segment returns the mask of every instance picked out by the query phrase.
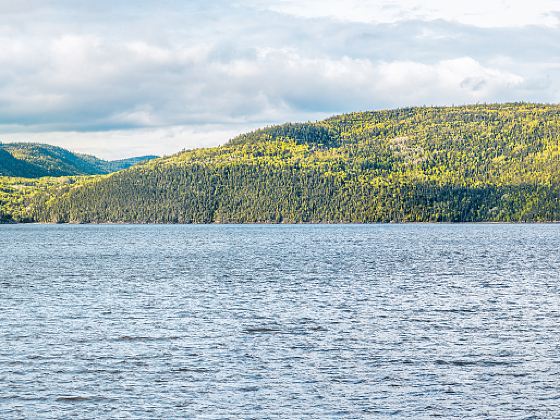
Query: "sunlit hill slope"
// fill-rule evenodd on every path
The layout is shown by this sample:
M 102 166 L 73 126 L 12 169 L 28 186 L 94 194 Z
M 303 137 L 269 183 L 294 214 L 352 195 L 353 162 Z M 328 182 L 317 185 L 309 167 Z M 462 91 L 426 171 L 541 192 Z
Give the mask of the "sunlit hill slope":
M 185 151 L 175 155 L 150 161 L 110 175 L 44 182 L 19 188 L 19 205 L 4 206 L 5 218 L 43 222 L 180 223 L 393 222 L 560 221 L 560 105 L 504 104 L 454 107 L 426 107 L 345 114 L 314 123 L 288 124 L 266 128 L 234 138 L 222 147 Z M 6 188 L 13 190 L 15 181 L 5 180 Z M 14 199 L 13 193 L 6 193 L 4 203 Z

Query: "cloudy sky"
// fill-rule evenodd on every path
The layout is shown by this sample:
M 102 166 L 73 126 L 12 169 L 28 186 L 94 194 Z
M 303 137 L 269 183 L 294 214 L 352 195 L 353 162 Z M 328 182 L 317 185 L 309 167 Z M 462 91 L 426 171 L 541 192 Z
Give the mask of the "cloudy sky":
M 437 105 L 513 101 L 560 102 L 560 0 L 228 0 L 0 0 L 0 140 L 50 143 L 111 159 L 143 154 L 169 154 L 186 148 L 222 144 L 237 133 L 272 123 L 315 120 L 343 112 L 418 105 Z

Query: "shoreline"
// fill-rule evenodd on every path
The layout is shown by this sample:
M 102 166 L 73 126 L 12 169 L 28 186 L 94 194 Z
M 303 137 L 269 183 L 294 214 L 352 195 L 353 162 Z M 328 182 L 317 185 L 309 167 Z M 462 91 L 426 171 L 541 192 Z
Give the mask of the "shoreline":
M 92 226 L 142 226 L 146 225 L 163 226 L 187 226 L 191 225 L 198 226 L 241 226 L 245 225 L 250 226 L 333 226 L 337 225 L 344 226 L 353 226 L 384 225 L 388 226 L 393 225 L 551 225 L 560 224 L 560 221 L 537 221 L 515 222 L 487 221 L 450 222 L 445 222 L 302 222 L 284 223 L 262 222 L 241 222 L 221 223 L 217 222 L 203 223 L 196 222 L 188 223 L 159 223 L 155 222 L 147 223 L 121 222 L 90 222 L 86 223 L 78 222 L 0 222 L 0 225 L 46 225 L 77 226 L 81 225 Z

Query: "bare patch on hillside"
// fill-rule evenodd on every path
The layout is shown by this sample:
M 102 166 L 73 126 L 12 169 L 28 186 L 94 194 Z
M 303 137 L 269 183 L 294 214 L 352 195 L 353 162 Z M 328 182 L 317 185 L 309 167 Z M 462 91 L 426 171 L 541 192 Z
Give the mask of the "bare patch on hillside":
M 389 147 L 395 154 L 403 159 L 405 163 L 412 165 L 418 164 L 422 162 L 426 159 L 425 156 L 424 149 L 420 146 L 413 144 L 414 140 L 408 136 L 402 136 L 400 137 L 396 137 L 388 140 Z

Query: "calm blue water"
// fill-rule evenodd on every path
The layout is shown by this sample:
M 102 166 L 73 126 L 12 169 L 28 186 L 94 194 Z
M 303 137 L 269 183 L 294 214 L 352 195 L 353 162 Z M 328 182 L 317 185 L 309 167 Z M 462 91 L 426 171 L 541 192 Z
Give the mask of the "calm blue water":
M 24 225 L 0 226 L 0 418 L 274 418 L 425 418 L 437 415 L 447 418 L 560 418 L 560 225 L 405 225 L 331 226 L 63 226 Z

